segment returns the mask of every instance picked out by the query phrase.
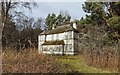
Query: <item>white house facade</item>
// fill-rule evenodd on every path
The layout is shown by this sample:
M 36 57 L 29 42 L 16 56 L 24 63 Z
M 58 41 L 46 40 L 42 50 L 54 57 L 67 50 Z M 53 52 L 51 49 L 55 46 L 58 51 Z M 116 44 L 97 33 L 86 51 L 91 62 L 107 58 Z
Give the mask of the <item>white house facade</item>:
M 53 28 L 53 29 L 49 31 L 45 31 L 41 33 L 38 37 L 38 47 L 39 53 L 54 54 L 69 55 L 74 55 L 78 53 L 78 44 L 79 34 L 77 30 L 77 26 L 68 24 L 69 25 L 62 25 L 56 28 Z

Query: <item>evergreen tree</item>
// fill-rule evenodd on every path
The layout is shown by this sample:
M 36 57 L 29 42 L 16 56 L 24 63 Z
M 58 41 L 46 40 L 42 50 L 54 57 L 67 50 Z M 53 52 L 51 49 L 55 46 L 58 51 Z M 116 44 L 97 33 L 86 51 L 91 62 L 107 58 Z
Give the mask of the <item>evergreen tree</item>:
M 51 30 L 53 25 L 54 23 L 56 27 L 67 23 L 70 23 L 71 16 L 69 15 L 64 15 L 60 13 L 57 17 L 54 13 L 51 15 L 49 13 L 45 20 L 45 24 L 47 25 L 47 29 L 50 30 Z

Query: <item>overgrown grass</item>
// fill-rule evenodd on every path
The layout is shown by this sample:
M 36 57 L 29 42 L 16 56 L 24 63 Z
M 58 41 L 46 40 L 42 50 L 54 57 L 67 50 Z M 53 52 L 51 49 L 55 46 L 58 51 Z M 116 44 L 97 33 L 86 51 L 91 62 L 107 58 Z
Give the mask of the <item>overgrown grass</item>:
M 3 73 L 110 73 L 112 72 L 108 71 L 101 69 L 103 70 L 96 68 L 90 67 L 85 63 L 83 58 L 79 55 L 71 56 L 63 55 L 65 56 L 52 55 L 38 54 L 38 51 L 30 48 L 30 49 L 23 50 L 19 52 L 18 52 L 15 50 L 10 49 L 6 50 L 3 51 L 2 56 L 2 65 Z
M 114 73 L 112 70 L 112 72 L 108 70 L 96 68 L 88 66 L 84 61 L 85 60 L 81 57 L 83 56 L 77 55 L 75 56 L 57 56 L 57 60 L 63 64 L 61 65 L 63 65 L 68 68 L 72 70 L 73 72 L 86 73 Z M 115 71 L 115 73 L 116 73 L 116 72 Z
M 68 69 L 64 69 L 66 68 L 62 66 L 58 64 L 57 65 L 55 58 L 51 57 L 53 56 L 42 54 L 38 54 L 38 51 L 36 50 L 31 49 L 23 50 L 19 52 L 18 52 L 15 50 L 8 49 L 8 50 L 3 51 L 2 56 L 2 63 L 3 61 L 2 65 L 3 73 L 50 73 L 48 72 L 52 73 L 50 72 L 57 73 L 66 72 L 67 70 Z

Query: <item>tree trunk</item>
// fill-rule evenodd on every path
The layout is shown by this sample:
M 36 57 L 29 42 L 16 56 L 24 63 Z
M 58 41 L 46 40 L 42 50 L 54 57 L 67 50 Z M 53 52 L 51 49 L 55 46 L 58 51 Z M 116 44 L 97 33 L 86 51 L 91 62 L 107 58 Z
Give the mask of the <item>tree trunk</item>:
M 0 75 L 2 72 L 2 32 L 3 28 L 2 27 L 3 25 L 0 19 Z
M 119 56 L 118 61 L 118 68 L 117 66 L 118 70 L 119 75 L 120 75 L 120 39 L 118 39 L 118 52 Z

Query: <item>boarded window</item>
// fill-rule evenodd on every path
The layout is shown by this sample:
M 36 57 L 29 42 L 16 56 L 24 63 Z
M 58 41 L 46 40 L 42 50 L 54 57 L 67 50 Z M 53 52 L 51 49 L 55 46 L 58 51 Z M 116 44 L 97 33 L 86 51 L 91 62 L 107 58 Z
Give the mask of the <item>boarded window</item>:
M 68 49 L 68 44 L 66 44 L 65 47 L 65 53 Z
M 56 47 L 56 50 L 59 51 L 60 51 L 60 47 Z
M 54 35 L 52 35 L 52 40 L 54 40 Z
M 69 50 L 72 50 L 72 44 L 69 45 Z
M 65 39 L 69 38 L 68 37 L 68 35 L 65 35 Z
M 72 38 L 72 32 L 69 32 L 68 34 L 68 38 Z
M 52 51 L 54 49 L 51 48 L 48 50 Z
M 63 46 L 60 46 L 59 49 L 61 52 L 63 50 Z
M 43 51 L 49 51 L 49 49 L 45 48 L 43 48 Z

